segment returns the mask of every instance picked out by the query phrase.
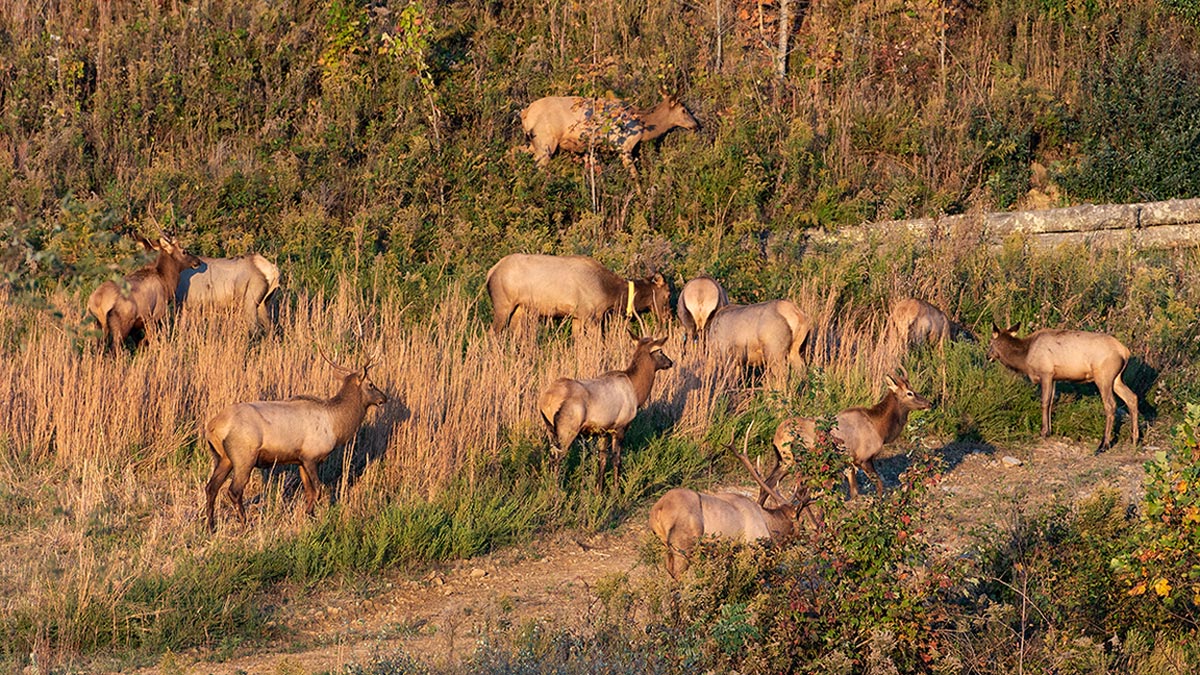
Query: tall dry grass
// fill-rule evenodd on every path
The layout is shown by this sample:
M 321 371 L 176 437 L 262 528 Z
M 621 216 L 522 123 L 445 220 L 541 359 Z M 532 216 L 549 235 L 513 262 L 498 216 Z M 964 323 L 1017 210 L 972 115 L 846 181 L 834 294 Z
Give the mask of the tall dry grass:
M 282 338 L 253 338 L 235 315 L 218 313 L 183 315 L 146 346 L 130 354 L 105 354 L 92 340 L 77 348 L 69 331 L 44 314 L 5 302 L 0 310 L 5 352 L 0 362 L 0 396 L 10 404 L 0 410 L 0 492 L 14 508 L 0 522 L 0 616 L 34 608 L 85 618 L 95 597 L 119 596 L 132 580 L 147 574 L 170 574 L 182 551 L 204 557 L 234 544 L 260 549 L 312 527 L 296 500 L 274 491 L 252 503 L 249 527 L 239 526 L 225 498 L 220 498 L 219 533 L 210 538 L 201 519 L 203 488 L 212 464 L 200 432 L 204 421 L 224 406 L 239 401 L 333 394 L 340 375 L 317 354 L 322 349 L 339 363 L 354 365 L 377 353 L 371 376 L 392 400 L 369 416 L 344 460 L 336 453 L 321 470 L 326 490 L 347 517 L 369 518 L 390 503 L 437 498 L 450 484 L 475 487 L 518 439 L 547 445 L 535 405 L 538 392 L 556 376 L 586 377 L 626 366 L 634 344 L 620 325 L 584 330 L 575 338 L 552 330 L 540 338 L 531 330 L 493 336 L 474 315 L 475 298 L 453 286 L 426 319 L 406 317 L 404 298 L 385 294 L 371 312 L 347 279 L 331 297 L 301 293 L 280 311 Z M 734 384 L 734 372 L 706 363 L 696 348 L 684 353 L 673 339 L 666 348 L 678 366 L 660 374 L 647 413 L 674 434 L 701 440 L 722 397 Z M 52 299 L 60 307 L 82 306 L 82 297 L 62 294 Z M 246 493 L 251 501 L 261 494 L 264 482 L 256 477 Z

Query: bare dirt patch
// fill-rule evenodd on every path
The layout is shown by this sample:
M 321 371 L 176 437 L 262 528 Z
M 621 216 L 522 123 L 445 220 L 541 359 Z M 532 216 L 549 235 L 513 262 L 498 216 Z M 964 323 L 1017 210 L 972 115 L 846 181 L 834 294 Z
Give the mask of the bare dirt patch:
M 538 622 L 559 628 L 585 630 L 597 607 L 596 585 L 615 574 L 635 576 L 664 574 L 639 562 L 638 549 L 650 538 L 643 510 L 614 531 L 588 537 L 565 533 L 477 558 L 446 564 L 417 577 L 395 572 L 355 587 L 346 586 L 284 598 L 277 618 L 293 637 L 230 655 L 197 650 L 164 658 L 176 673 L 223 675 L 338 672 L 343 666 L 406 654 L 433 666 L 456 664 L 473 653 L 480 639 L 494 632 Z M 1100 489 L 1116 489 L 1135 503 L 1142 491 L 1143 464 L 1158 449 L 1153 438 L 1136 450 L 1126 443 L 1101 454 L 1082 444 L 1053 438 L 1024 448 L 994 448 L 986 445 L 952 444 L 941 449 L 948 469 L 937 489 L 942 498 L 930 515 L 930 537 L 947 551 L 962 551 L 976 540 L 974 533 L 982 526 L 1004 527 L 1018 511 L 1032 515 L 1055 501 L 1070 503 Z M 908 462 L 902 454 L 882 462 L 879 468 L 890 486 Z M 165 671 L 161 665 L 139 671 L 148 675 Z

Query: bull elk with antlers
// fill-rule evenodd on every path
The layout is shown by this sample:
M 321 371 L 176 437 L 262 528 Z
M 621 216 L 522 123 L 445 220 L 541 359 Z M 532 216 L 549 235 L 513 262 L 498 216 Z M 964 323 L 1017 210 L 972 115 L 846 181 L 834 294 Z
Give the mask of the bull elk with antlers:
M 182 271 L 198 267 L 201 263 L 200 259 L 188 253 L 169 235 L 162 236 L 156 244 L 138 234 L 133 235 L 148 251 L 156 251 L 158 255 L 154 263 L 125 276 L 123 286 L 113 281 L 105 281 L 89 297 L 87 310 L 99 323 L 102 333 L 102 344 L 111 344 L 113 351 L 119 351 L 130 333 L 137 328 L 142 328 L 143 336 L 140 343 L 145 344 L 150 338 L 155 326 L 166 314 L 169 304 L 174 300 Z
M 776 506 L 766 507 L 747 496 L 735 493 L 703 493 L 684 488 L 676 488 L 669 491 L 652 506 L 649 517 L 650 527 L 666 548 L 665 566 L 671 577 L 676 578 L 690 566 L 690 556 L 703 536 L 712 536 L 732 541 L 747 543 L 769 538 L 776 542 L 787 541 L 799 531 L 799 519 L 803 514 L 816 530 L 823 526 L 821 513 L 803 483 L 798 482 L 790 499 L 783 498 L 772 486 L 767 484 L 747 457 L 746 448 L 750 431 L 748 427 L 742 453 L 735 453 L 762 490 L 776 500 Z
M 846 469 L 851 498 L 858 496 L 857 470 L 862 469 L 876 485 L 878 495 L 883 493 L 882 481 L 872 461 L 886 445 L 897 439 L 903 430 L 910 412 L 932 408 L 931 402 L 911 389 L 907 371 L 901 366 L 899 375 L 884 375 L 888 391 L 878 403 L 870 407 L 850 407 L 838 413 L 836 426 L 830 432 L 848 454 L 852 465 Z M 777 454 L 777 464 L 766 479 L 766 484 L 773 488 L 794 463 L 793 443 L 799 438 L 809 449 L 814 446 L 817 437 L 816 420 L 810 417 L 793 417 L 781 422 L 772 440 Z M 769 493 L 761 492 L 758 503 L 763 503 Z
M 205 426 L 205 435 L 214 459 L 214 468 L 206 487 L 206 512 L 210 531 L 215 531 L 214 501 L 221 487 L 232 473 L 229 495 L 242 522 L 246 521 L 242 495 L 254 468 L 269 468 L 275 465 L 298 464 L 305 492 L 307 513 L 312 514 L 318 493 L 319 480 L 317 469 L 336 447 L 345 445 L 355 436 L 369 408 L 387 403 L 388 398 L 369 378 L 370 361 L 359 369 L 349 369 L 336 364 L 323 356 L 333 367 L 346 373 L 339 390 L 329 399 L 301 395 L 284 401 L 254 401 L 230 405 L 209 420 Z

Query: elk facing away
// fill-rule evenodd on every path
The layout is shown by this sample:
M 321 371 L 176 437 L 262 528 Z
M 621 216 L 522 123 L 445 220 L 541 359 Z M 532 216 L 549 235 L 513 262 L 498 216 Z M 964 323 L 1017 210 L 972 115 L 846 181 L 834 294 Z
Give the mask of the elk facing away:
M 638 341 L 628 369 L 608 372 L 596 378 L 580 380 L 561 378 L 553 382 L 539 397 L 538 407 L 552 442 L 552 453 L 559 463 L 579 434 L 609 434 L 613 466 L 614 486 L 619 484 L 622 444 L 627 428 L 650 395 L 657 371 L 673 367 L 673 361 L 663 353 L 662 347 L 667 338 L 641 337 Z M 602 448 L 599 454 L 597 484 L 602 490 L 610 450 Z
M 750 305 L 728 304 L 716 310 L 708 321 L 708 347 L 733 358 L 745 365 L 760 366 L 784 375 L 788 366 L 800 367 L 805 364 L 801 350 L 811 328 L 811 320 L 790 300 L 774 300 Z
M 677 315 L 693 341 L 706 332 L 709 321 L 716 311 L 730 303 L 725 291 L 717 281 L 711 277 L 704 275 L 688 281 L 681 290 L 677 303 Z
M 776 506 L 766 508 L 752 498 L 736 493 L 702 493 L 684 488 L 676 488 L 669 491 L 652 506 L 649 517 L 650 527 L 666 547 L 665 568 L 674 579 L 690 567 L 690 557 L 700 539 L 709 536 L 745 543 L 769 538 L 777 542 L 786 541 L 798 533 L 800 516 L 805 515 L 816 530 L 822 527 L 821 515 L 801 482 L 797 482 L 795 491 L 790 499 L 785 499 L 762 479 L 747 457 L 744 449 L 737 455 L 761 489 L 775 499 Z
M 544 167 L 558 148 L 577 153 L 587 153 L 593 145 L 607 147 L 619 152 L 622 163 L 636 180 L 637 174 L 632 155 L 639 142 L 656 139 L 676 127 L 693 130 L 699 127 L 697 121 L 684 106 L 673 97 L 667 96 L 653 108 L 637 111 L 621 100 L 574 97 L 546 97 L 535 101 L 520 112 L 522 127 L 530 140 L 529 149 L 538 165 Z
M 584 256 L 558 256 L 531 254 L 511 254 L 503 258 L 487 272 L 486 285 L 493 304 L 493 331 L 502 330 L 523 313 L 551 317 L 570 316 L 576 329 L 582 321 L 600 321 L 609 313 L 618 312 L 630 317 L 636 312 L 652 310 L 660 322 L 667 320 L 670 289 L 661 274 L 654 274 L 643 280 L 625 280 L 591 258 Z
M 898 301 L 894 304 L 888 319 L 888 329 L 891 342 L 898 350 L 923 344 L 934 344 L 941 350 L 948 339 L 964 338 L 974 341 L 974 336 L 966 328 L 953 321 L 940 309 L 925 301 L 914 298 L 909 298 Z
M 210 306 L 240 308 L 247 327 L 253 331 L 256 327 L 269 332 L 272 323 L 267 308 L 268 300 L 279 287 L 280 274 L 278 267 L 262 256 L 257 254 L 250 254 L 231 259 L 200 257 L 200 265 L 193 269 L 185 270 L 182 274 L 176 290 L 176 300 L 181 306 L 189 308 Z
M 871 407 L 851 407 L 838 413 L 837 422 L 831 433 L 848 454 L 852 466 L 846 469 L 851 498 L 858 496 L 857 469 L 863 469 L 875 484 L 879 495 L 883 490 L 882 481 L 872 462 L 885 445 L 897 439 L 905 427 L 910 411 L 929 409 L 933 404 L 910 388 L 906 371 L 902 368 L 902 375 L 884 375 L 888 391 L 878 403 Z M 774 436 L 773 442 L 777 455 L 777 463 L 765 481 L 773 488 L 794 463 L 793 443 L 799 438 L 807 448 L 812 448 L 817 440 L 816 419 L 808 417 L 793 417 L 781 422 Z M 760 493 L 759 502 L 764 502 L 767 493 Z
M 1051 415 L 1056 382 L 1094 382 L 1099 390 L 1106 414 L 1105 432 L 1099 449 L 1105 449 L 1111 446 L 1116 410 L 1115 392 L 1126 404 L 1129 410 L 1134 446 L 1139 442 L 1138 413 L 1138 396 L 1121 380 L 1131 355 L 1127 347 L 1115 338 L 1105 334 L 1081 331 L 1047 329 L 1039 330 L 1024 339 L 1016 337 L 1020 323 L 1001 331 L 994 323 L 987 356 L 1041 384 L 1042 419 L 1041 436 L 1048 436 L 1051 428 Z
M 182 271 L 199 266 L 200 260 L 182 249 L 172 237 L 164 236 L 154 243 L 138 235 L 134 235 L 148 250 L 157 251 L 158 255 L 154 264 L 139 269 L 123 278 L 128 289 L 127 293 L 115 281 L 105 281 L 90 295 L 87 307 L 89 312 L 98 322 L 102 331 L 102 343 L 110 343 L 114 352 L 121 349 L 126 339 L 133 330 L 140 327 L 143 331 L 142 344 L 148 342 L 157 323 L 165 316 L 169 303 L 173 301 Z
M 285 464 L 298 464 L 305 492 L 307 513 L 312 514 L 319 489 L 318 465 L 328 457 L 335 447 L 344 445 L 355 436 L 369 408 L 387 403 L 388 398 L 373 384 L 368 375 L 369 363 L 358 370 L 348 371 L 337 393 L 330 399 L 302 396 L 283 401 L 258 401 L 232 404 L 210 419 L 205 426 L 205 433 L 214 461 L 214 468 L 206 487 L 206 512 L 210 530 L 215 532 L 214 502 L 221 487 L 232 473 L 229 495 L 242 522 L 247 521 L 242 496 L 253 469 Z

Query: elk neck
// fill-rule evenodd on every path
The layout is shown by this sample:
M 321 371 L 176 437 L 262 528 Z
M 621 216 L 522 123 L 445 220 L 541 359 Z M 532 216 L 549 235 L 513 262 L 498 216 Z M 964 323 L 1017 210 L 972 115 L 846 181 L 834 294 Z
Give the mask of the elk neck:
M 154 267 L 156 275 L 162 280 L 168 292 L 168 300 L 173 302 L 176 289 L 180 280 L 183 264 L 172 256 L 164 252 L 160 251 L 156 260 Z
M 909 411 L 902 406 L 894 392 L 888 391 L 884 398 L 866 411 L 878 434 L 885 444 L 894 441 L 899 435 L 906 423 Z
M 639 408 L 643 405 L 650 395 L 654 382 L 657 370 L 652 353 L 648 350 L 639 349 L 629 367 L 623 371 L 631 381 L 634 388 Z
M 1021 372 L 1025 372 L 1029 349 L 1033 338 L 1020 338 L 1007 334 L 1001 334 L 994 339 L 992 346 L 999 361 L 1008 367 Z
M 330 413 L 332 425 L 336 438 L 336 444 L 341 445 L 347 442 L 355 435 L 365 416 L 367 408 L 361 386 L 356 373 L 351 373 L 345 377 L 339 391 L 331 398 L 325 401 L 326 410 Z

